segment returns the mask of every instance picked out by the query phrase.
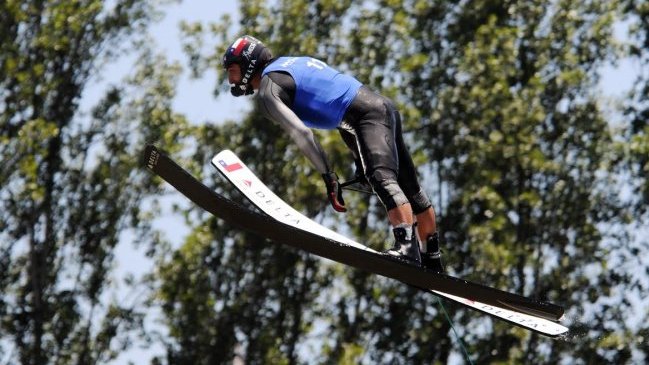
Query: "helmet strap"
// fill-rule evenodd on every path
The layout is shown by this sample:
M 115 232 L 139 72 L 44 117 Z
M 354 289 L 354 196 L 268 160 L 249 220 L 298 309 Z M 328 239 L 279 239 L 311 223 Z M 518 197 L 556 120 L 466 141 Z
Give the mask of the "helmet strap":
M 252 78 L 256 75 L 255 69 L 255 65 L 258 60 L 254 60 L 249 64 L 248 64 L 247 68 L 243 77 L 242 81 L 234 85 L 231 89 L 231 93 L 235 96 L 250 95 L 254 93 L 254 90 L 251 84 L 252 82 Z
M 234 85 L 233 85 L 230 90 L 232 95 L 236 97 L 244 95 L 251 95 L 255 92 L 254 91 L 250 84 L 239 83 Z

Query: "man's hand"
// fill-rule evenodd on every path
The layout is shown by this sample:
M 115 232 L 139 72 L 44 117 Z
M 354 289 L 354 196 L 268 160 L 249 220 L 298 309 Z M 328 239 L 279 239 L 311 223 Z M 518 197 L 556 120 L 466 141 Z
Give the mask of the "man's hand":
M 345 203 L 342 197 L 342 191 L 337 175 L 333 172 L 329 172 L 322 175 L 323 179 L 325 182 L 327 189 L 327 194 L 330 202 L 335 211 L 342 212 L 346 212 L 347 210 L 345 206 Z

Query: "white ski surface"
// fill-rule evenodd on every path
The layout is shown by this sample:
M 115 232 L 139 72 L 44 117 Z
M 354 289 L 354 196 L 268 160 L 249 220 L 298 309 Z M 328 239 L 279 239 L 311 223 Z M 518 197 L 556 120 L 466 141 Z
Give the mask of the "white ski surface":
M 337 233 L 308 218 L 290 206 L 275 194 L 230 150 L 224 150 L 216 155 L 211 162 L 230 182 L 254 204 L 269 216 L 283 223 L 308 232 L 367 251 L 377 253 L 377 251 Z M 538 331 L 551 336 L 556 336 L 567 332 L 568 328 L 552 321 L 503 308 L 490 305 L 434 290 L 429 291 L 433 293 L 472 308 L 517 324 L 524 327 Z

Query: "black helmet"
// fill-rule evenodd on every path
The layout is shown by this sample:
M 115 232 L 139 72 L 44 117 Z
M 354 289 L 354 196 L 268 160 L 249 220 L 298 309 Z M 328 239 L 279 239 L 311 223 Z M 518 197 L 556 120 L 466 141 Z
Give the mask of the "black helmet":
M 226 70 L 233 63 L 239 64 L 241 68 L 242 80 L 238 83 L 231 87 L 231 93 L 235 96 L 248 95 L 253 94 L 253 89 L 250 83 L 254 75 L 261 71 L 272 58 L 271 52 L 262 42 L 251 36 L 246 35 L 239 38 L 228 47 L 223 57 L 223 66 Z

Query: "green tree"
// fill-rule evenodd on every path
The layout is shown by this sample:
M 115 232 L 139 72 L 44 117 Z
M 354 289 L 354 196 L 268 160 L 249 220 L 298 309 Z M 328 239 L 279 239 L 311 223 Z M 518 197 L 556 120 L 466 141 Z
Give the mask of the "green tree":
M 430 1 L 404 0 L 366 1 L 285 1 L 274 3 L 250 0 L 240 1 L 241 33 L 253 34 L 264 40 L 277 55 L 311 54 L 355 75 L 363 82 L 397 101 L 404 117 L 406 136 L 438 210 L 450 272 L 504 289 L 566 305 L 576 328 L 590 334 L 556 342 L 451 305 L 451 313 L 474 361 L 484 363 L 630 362 L 633 347 L 627 345 L 637 332 L 623 322 L 630 303 L 614 290 L 629 288 L 631 272 L 610 267 L 616 262 L 610 252 L 626 248 L 628 215 L 612 186 L 617 186 L 622 160 L 612 141 L 619 137 L 607 122 L 596 88 L 601 66 L 619 56 L 611 32 L 623 9 L 618 1 Z M 168 363 L 230 362 L 237 350 L 250 362 L 395 363 L 445 363 L 460 350 L 434 298 L 394 282 L 325 262 L 229 228 L 193 209 L 188 215 L 195 230 L 181 249 L 160 261 L 161 286 L 157 296 L 170 330 Z M 309 215 L 331 219 L 377 250 L 389 241 L 384 211 L 375 198 L 350 195 L 351 212 L 342 217 L 328 211 L 318 175 L 282 132 L 253 109 L 251 114 L 224 124 L 196 127 L 193 161 L 205 161 L 220 148 L 233 148 L 275 192 Z M 233 38 L 229 17 L 215 25 L 185 24 L 186 48 L 195 77 L 220 67 L 220 55 Z M 321 133 L 321 140 L 340 176 L 351 172 L 351 161 L 336 133 Z M 317 343 L 312 359 L 300 358 L 297 349 Z M 237 195 L 227 187 L 213 182 L 213 172 L 206 175 L 215 189 Z
M 647 202 L 649 202 L 649 181 L 647 177 L 649 173 L 649 105 L 647 96 L 649 95 L 649 76 L 646 72 L 646 66 L 649 62 L 649 53 L 647 49 L 649 45 L 649 7 L 644 1 L 625 1 L 625 14 L 630 18 L 631 26 L 631 36 L 633 40 L 630 46 L 630 56 L 640 64 L 641 71 L 634 88 L 626 105 L 626 114 L 630 117 L 630 121 L 627 135 L 628 147 L 627 152 L 631 155 L 632 171 L 642 180 L 636 188 L 641 197 L 638 207 L 638 213 L 646 213 Z
M 602 229 L 602 225 L 625 223 L 624 209 L 608 186 L 614 185 L 614 176 L 607 171 L 614 162 L 611 129 L 605 118 L 594 90 L 597 84 L 599 67 L 616 53 L 610 42 L 613 22 L 617 13 L 617 3 L 559 1 L 548 7 L 542 2 L 501 3 L 497 6 L 481 7 L 482 2 L 469 2 L 470 15 L 483 18 L 473 37 L 451 64 L 455 81 L 449 88 L 441 91 L 433 115 L 439 115 L 440 122 L 431 124 L 431 140 L 442 147 L 429 157 L 438 161 L 449 184 L 448 210 L 443 223 L 449 243 L 465 261 L 460 272 L 530 296 L 564 303 L 573 314 L 582 313 L 587 303 L 603 308 L 601 301 L 611 299 L 610 291 L 627 279 L 610 270 L 607 244 L 622 246 L 625 238 Z M 529 333 L 516 333 L 495 322 L 493 332 L 500 340 L 486 337 L 472 343 L 473 352 L 481 354 L 476 361 L 539 362 L 553 363 L 563 358 L 584 359 L 587 363 L 628 359 L 629 351 L 609 351 L 604 355 L 591 350 L 603 346 L 590 338 L 575 339 L 568 344 L 549 342 Z M 605 337 L 624 328 L 608 326 L 607 321 L 621 316 L 625 307 L 620 298 L 613 296 L 620 306 L 607 309 L 593 320 L 581 317 L 581 321 L 589 321 L 589 329 Z M 487 345 L 492 349 L 490 353 L 479 353 Z M 541 348 L 549 345 L 552 351 L 544 353 Z
M 0 151 L 2 162 L 0 173 L 0 293 L 0 355 L 10 363 L 35 364 L 87 364 L 107 362 L 130 344 L 129 332 L 139 326 L 143 314 L 135 303 L 122 302 L 106 296 L 115 246 L 126 229 L 147 244 L 149 226 L 139 213 L 143 198 L 157 189 L 150 176 L 140 169 L 139 157 L 145 141 L 158 141 L 173 149 L 184 121 L 170 110 L 176 71 L 142 51 L 142 72 L 127 86 L 111 85 L 90 115 L 81 115 L 79 104 L 85 88 L 107 62 L 116 60 L 159 13 L 150 1 L 0 1 Z M 125 96 L 128 89 L 137 97 Z
M 629 246 L 629 253 L 624 257 L 627 265 L 635 269 L 636 274 L 629 286 L 629 297 L 643 298 L 638 307 L 637 313 L 647 316 L 645 294 L 649 287 L 646 278 L 649 272 L 647 265 L 642 258 L 646 256 L 649 246 L 649 240 L 646 234 L 648 216 L 647 208 L 649 201 L 649 76 L 646 69 L 649 64 L 649 7 L 646 2 L 630 0 L 624 2 L 624 9 L 627 20 L 630 25 L 630 41 L 629 54 L 631 59 L 638 64 L 639 75 L 629 96 L 624 102 L 626 118 L 624 139 L 621 145 L 621 153 L 628 163 L 626 172 L 632 177 L 631 188 L 634 192 L 632 200 L 634 207 L 634 218 L 631 226 L 639 233 Z M 649 357 L 649 346 L 646 339 L 649 338 L 649 327 L 644 322 L 636 323 L 637 333 L 632 333 L 629 343 L 644 353 L 645 359 Z

